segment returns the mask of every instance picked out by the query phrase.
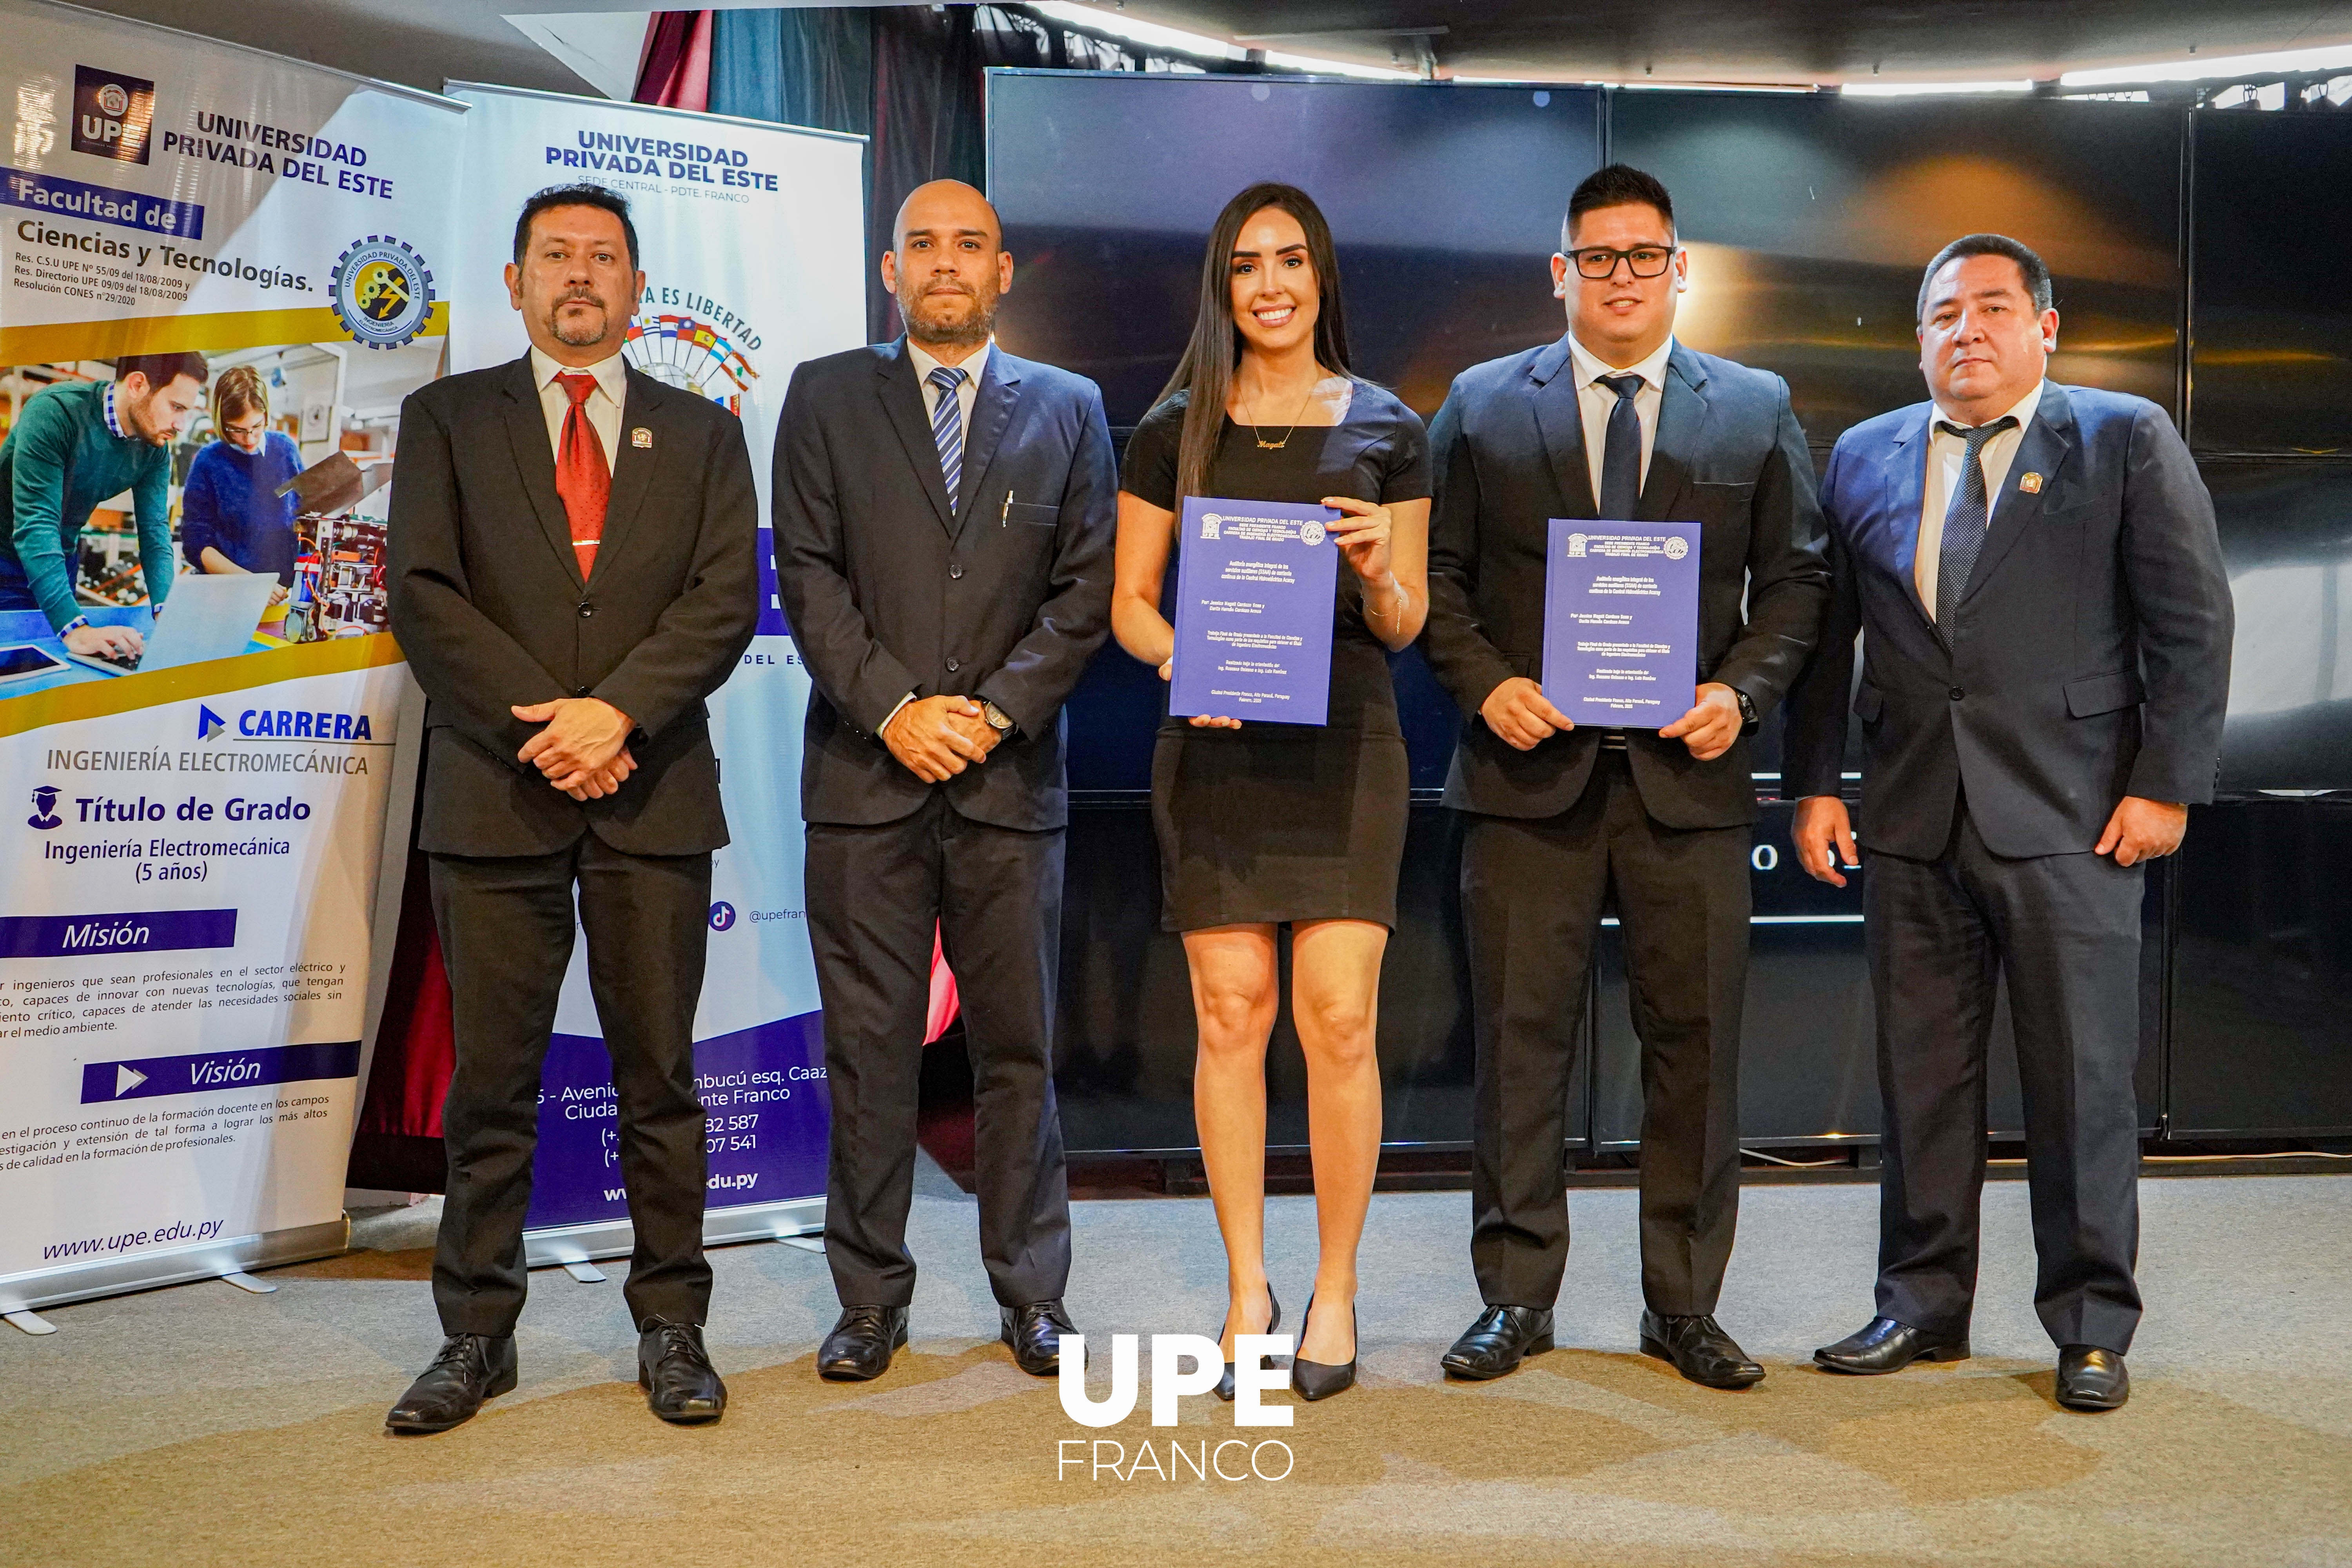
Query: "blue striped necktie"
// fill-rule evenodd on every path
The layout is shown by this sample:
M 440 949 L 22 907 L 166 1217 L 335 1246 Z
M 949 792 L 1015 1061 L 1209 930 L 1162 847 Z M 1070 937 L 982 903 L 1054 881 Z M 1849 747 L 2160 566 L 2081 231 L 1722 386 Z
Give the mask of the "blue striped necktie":
M 1939 546 L 1935 613 L 1937 625 L 1948 640 L 1952 633 L 1952 622 L 1983 546 L 1989 524 L 1989 498 L 1982 460 L 1984 447 L 1996 437 L 2019 426 L 2015 416 L 2007 416 L 1967 429 L 1945 421 L 1937 421 L 1937 431 L 1964 439 L 1965 448 L 1960 484 L 1948 504 Z
M 932 431 L 940 458 L 951 514 L 955 509 L 959 498 L 963 442 L 963 427 L 958 391 L 969 375 L 960 367 L 939 366 L 930 371 L 926 380 L 939 391 L 932 420 Z

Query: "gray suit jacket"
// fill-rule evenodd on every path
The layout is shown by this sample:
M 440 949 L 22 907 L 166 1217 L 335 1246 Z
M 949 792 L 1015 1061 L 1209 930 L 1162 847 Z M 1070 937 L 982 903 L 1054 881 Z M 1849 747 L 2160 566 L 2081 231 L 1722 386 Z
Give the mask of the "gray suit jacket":
M 1600 745 L 1598 731 L 1583 727 L 1518 752 L 1488 730 L 1477 710 L 1496 687 L 1515 675 L 1540 679 L 1549 520 L 1597 514 L 1568 341 L 1475 366 L 1456 379 L 1431 429 L 1436 488 L 1430 549 L 1431 605 L 1423 643 L 1429 662 L 1465 715 L 1444 803 L 1478 813 L 1532 819 L 1565 812 L 1582 795 Z M 1702 524 L 1698 680 L 1717 680 L 1747 694 L 1761 716 L 1778 701 L 1811 648 L 1829 577 L 1810 455 L 1780 377 L 1676 345 L 1669 358 L 1653 453 L 1635 519 Z M 1758 817 L 1746 739 L 1712 762 L 1697 763 L 1682 742 L 1636 729 L 1626 732 L 1633 773 L 1647 813 L 1664 826 L 1689 828 L 1735 826 Z
M 940 788 L 956 811 L 974 820 L 1024 831 L 1060 827 L 1067 822 L 1063 703 L 1108 634 L 1117 480 L 1099 392 L 1089 380 L 993 348 L 979 387 L 961 458 L 960 495 L 949 497 L 913 364 L 899 341 L 805 362 L 796 371 L 782 414 L 774 457 L 774 549 L 782 605 L 815 689 L 806 712 L 801 808 L 809 823 L 877 825 L 909 816 Z M 925 783 L 893 756 L 876 733 L 908 692 L 992 700 L 1016 726 L 988 759 L 940 786 Z
M 589 832 L 625 853 L 671 856 L 709 851 L 729 841 L 703 700 L 730 675 L 757 624 L 757 500 L 741 425 L 711 402 L 629 370 L 607 518 L 590 581 L 583 583 L 556 483 L 549 434 L 527 356 L 505 365 L 444 378 L 414 392 L 404 403 L 387 539 L 391 626 L 428 700 L 429 749 L 418 845 L 426 851 L 485 857 L 553 854 Z M 632 718 L 636 771 L 613 796 L 575 803 L 515 754 L 541 727 L 514 719 L 509 706 L 593 694 Z
M 1994 854 L 2018 858 L 2091 851 L 2122 795 L 2191 803 L 2213 798 L 2228 686 L 2234 614 L 2210 498 L 2185 445 L 2160 407 L 2140 397 L 2049 382 L 2016 454 L 1952 625 L 1938 628 L 1919 600 L 1914 573 L 1933 403 L 1916 404 L 1851 427 L 1838 441 L 1822 491 L 1832 538 L 1833 595 L 1818 650 L 1790 700 L 1784 794 L 1838 794 L 1850 707 L 1864 721 L 1863 835 L 1871 849 L 1926 859 L 1943 852 L 1963 790 L 1972 821 Z M 1866 637 L 1862 683 L 1853 686 L 1856 630 Z

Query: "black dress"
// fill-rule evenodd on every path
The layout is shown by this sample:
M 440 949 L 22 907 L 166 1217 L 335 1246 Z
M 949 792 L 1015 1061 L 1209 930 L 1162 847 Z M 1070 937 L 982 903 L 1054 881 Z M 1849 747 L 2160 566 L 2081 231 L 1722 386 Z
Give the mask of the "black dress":
M 1203 729 L 1164 714 L 1154 752 L 1152 804 L 1162 870 L 1164 929 L 1180 931 L 1229 924 L 1356 919 L 1394 927 L 1396 883 L 1407 822 L 1409 773 L 1385 648 L 1365 623 L 1360 582 L 1343 559 L 1338 574 L 1328 724 L 1322 727 L 1245 721 L 1240 730 Z M 1204 495 L 1309 504 L 1334 494 L 1390 505 L 1431 495 L 1429 448 L 1422 419 L 1385 389 L 1359 381 L 1343 420 L 1332 426 L 1297 426 L 1281 450 L 1261 449 L 1250 429 L 1225 417 Z M 1156 406 L 1135 430 L 1125 453 L 1122 489 L 1156 507 L 1178 510 L 1175 477 L 1186 398 L 1181 393 Z M 1162 609 L 1171 605 L 1178 564 L 1171 551 Z

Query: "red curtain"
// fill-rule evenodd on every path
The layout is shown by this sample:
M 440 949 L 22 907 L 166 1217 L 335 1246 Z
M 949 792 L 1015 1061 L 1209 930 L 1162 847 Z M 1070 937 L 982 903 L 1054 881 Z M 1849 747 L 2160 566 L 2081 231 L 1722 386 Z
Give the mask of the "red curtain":
M 713 12 L 704 10 L 657 12 L 651 17 L 634 98 L 635 102 L 701 111 L 708 110 L 713 28 Z

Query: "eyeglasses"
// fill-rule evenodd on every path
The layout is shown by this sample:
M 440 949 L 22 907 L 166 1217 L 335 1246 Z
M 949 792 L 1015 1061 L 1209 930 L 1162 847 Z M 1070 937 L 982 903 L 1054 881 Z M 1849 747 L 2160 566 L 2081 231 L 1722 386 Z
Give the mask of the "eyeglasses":
M 1644 246 L 1625 249 L 1594 247 L 1568 252 L 1580 278 L 1596 280 L 1605 279 L 1612 275 L 1621 260 L 1624 262 L 1634 278 L 1657 278 L 1666 271 L 1678 247 Z

